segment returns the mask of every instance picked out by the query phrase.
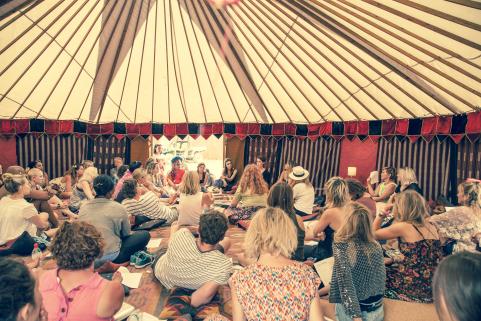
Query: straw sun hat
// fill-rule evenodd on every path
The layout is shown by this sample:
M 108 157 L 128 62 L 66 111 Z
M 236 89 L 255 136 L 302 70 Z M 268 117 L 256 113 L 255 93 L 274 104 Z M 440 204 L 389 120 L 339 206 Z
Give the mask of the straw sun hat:
M 309 175 L 309 172 L 302 167 L 300 166 L 296 166 L 294 167 L 293 167 L 292 171 L 289 175 L 289 179 L 290 178 L 294 180 L 302 180 L 306 179 Z

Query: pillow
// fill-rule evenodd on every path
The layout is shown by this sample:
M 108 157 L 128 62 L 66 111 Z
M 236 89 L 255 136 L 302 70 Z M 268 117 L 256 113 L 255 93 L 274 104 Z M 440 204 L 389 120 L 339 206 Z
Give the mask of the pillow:
M 189 289 L 179 288 L 173 288 L 170 292 L 164 307 L 162 311 L 159 316 L 160 319 L 164 319 L 173 320 L 181 317 L 186 314 L 192 315 L 194 320 L 202 320 L 208 316 L 212 314 L 220 314 L 220 302 L 219 297 L 217 294 L 210 303 L 199 307 L 196 309 L 190 305 L 191 300 L 191 296 L 194 291 Z

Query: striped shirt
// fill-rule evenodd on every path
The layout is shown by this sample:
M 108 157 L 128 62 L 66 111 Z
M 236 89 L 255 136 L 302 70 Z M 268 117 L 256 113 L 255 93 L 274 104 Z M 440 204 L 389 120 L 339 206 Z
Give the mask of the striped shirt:
M 130 215 L 136 216 L 138 215 L 142 215 L 147 217 L 151 219 L 164 219 L 170 223 L 176 220 L 178 216 L 177 210 L 171 208 L 161 203 L 156 195 L 152 191 L 148 191 L 148 192 L 141 196 L 139 200 L 133 199 L 123 199 L 122 204 Z
M 230 259 L 219 251 L 215 250 L 207 252 L 200 252 L 196 244 L 196 240 L 192 234 L 188 229 L 182 228 L 175 233 L 171 238 L 167 251 L 158 261 L 154 269 L 156 278 L 168 289 L 175 287 L 180 287 L 194 290 L 200 288 L 203 284 L 213 281 L 221 285 L 227 284 L 232 268 L 232 263 Z

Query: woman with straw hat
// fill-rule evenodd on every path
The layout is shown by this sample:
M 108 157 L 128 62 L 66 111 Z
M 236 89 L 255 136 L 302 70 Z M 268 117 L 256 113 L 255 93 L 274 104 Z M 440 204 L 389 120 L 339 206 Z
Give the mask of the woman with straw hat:
M 309 180 L 309 172 L 300 166 L 294 166 L 292 171 L 289 175 L 289 182 L 292 187 L 293 191 L 294 203 L 294 209 L 297 215 L 302 216 L 306 216 L 312 214 L 313 207 L 315 195 L 314 189 L 312 185 Z

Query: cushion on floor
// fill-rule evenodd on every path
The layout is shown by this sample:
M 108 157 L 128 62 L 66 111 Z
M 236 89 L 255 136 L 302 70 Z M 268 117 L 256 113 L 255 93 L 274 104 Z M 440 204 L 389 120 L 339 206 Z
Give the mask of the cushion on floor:
M 209 315 L 214 314 L 220 313 L 220 300 L 217 294 L 212 301 L 208 304 L 201 306 L 196 309 L 190 305 L 191 300 L 191 296 L 194 290 L 185 289 L 181 288 L 173 288 L 170 292 L 164 307 L 162 311 L 159 316 L 160 319 L 164 319 L 173 320 L 181 317 L 186 314 L 192 315 L 194 320 L 202 320 Z

